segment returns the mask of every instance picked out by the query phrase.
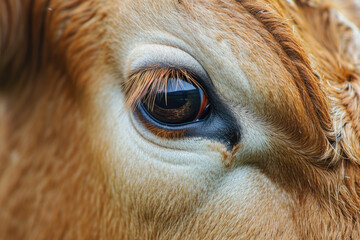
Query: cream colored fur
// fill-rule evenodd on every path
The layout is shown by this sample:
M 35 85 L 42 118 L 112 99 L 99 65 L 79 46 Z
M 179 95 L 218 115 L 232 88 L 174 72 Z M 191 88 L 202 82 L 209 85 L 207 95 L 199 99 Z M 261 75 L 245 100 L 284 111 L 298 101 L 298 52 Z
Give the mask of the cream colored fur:
M 360 209 L 360 86 L 358 61 L 360 12 L 353 1 L 269 0 L 178 0 L 106 0 L 49 0 L 0 0 L 0 121 L 0 239 L 360 239 L 359 213 Z M 166 139 L 155 135 L 134 118 L 133 111 L 127 107 L 123 87 L 132 68 L 159 59 L 169 61 L 173 64 L 188 64 L 190 68 L 207 73 L 221 98 L 234 115 L 243 132 L 239 147 L 229 152 L 225 145 L 215 140 L 185 137 L 176 139 Z

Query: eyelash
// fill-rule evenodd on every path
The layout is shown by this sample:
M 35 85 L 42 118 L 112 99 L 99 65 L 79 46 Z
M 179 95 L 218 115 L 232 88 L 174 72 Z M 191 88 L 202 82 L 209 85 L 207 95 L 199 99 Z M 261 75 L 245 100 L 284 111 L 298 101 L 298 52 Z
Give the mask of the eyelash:
M 125 104 L 128 108 L 133 109 L 137 105 L 138 101 L 144 97 L 147 92 L 153 92 L 157 89 L 160 90 L 164 89 L 166 94 L 167 81 L 172 78 L 182 78 L 202 89 L 205 92 L 201 85 L 196 81 L 193 73 L 187 70 L 178 68 L 170 67 L 163 67 L 159 65 L 153 65 L 141 68 L 140 68 L 130 73 L 128 78 L 124 85 L 124 89 L 126 100 Z M 151 103 L 152 99 L 145 99 Z

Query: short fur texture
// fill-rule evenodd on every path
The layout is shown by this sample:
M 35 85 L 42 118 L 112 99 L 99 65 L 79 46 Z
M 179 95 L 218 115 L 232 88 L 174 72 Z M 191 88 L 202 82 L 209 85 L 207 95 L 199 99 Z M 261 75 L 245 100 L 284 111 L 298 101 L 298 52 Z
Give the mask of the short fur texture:
M 354 0 L 164 0 L 159 1 L 133 0 L 118 1 L 90 0 L 0 0 L 0 239 L 360 239 L 360 5 Z M 214 82 L 214 86 L 235 113 L 242 104 L 253 118 L 265 123 L 266 149 L 248 154 L 242 143 L 229 152 L 219 143 L 201 143 L 202 150 L 191 150 L 192 142 L 186 142 L 182 133 L 158 133 L 167 141 L 142 150 L 143 140 L 128 122 L 119 117 L 120 124 L 107 118 L 115 104 L 115 117 L 130 111 L 126 102 L 134 103 L 141 91 L 136 89 L 130 100 L 122 90 L 125 79 L 121 66 L 126 64 L 125 57 L 135 46 L 134 42 L 152 42 L 161 31 L 180 37 L 192 47 L 194 58 L 202 58 L 199 53 L 206 55 L 202 62 Z M 196 154 L 197 158 L 210 160 L 199 171 L 201 175 L 189 176 L 198 168 L 169 167 L 163 162 L 174 138 Z M 240 67 L 245 72 L 253 94 L 246 96 L 245 87 L 236 88 L 240 78 L 227 78 L 232 70 Z M 215 60 L 219 46 L 231 49 L 236 60 L 224 66 Z M 247 183 L 242 192 L 234 191 L 231 184 L 237 181 Z M 118 137 L 106 129 L 116 129 L 123 126 L 123 135 Z M 248 49 L 250 61 L 245 61 L 241 49 Z M 120 106 L 115 98 L 120 91 L 124 100 Z M 235 200 L 245 195 L 250 196 L 244 202 Z M 210 58 L 216 63 L 210 66 L 205 64 Z M 200 45 L 207 41 L 213 41 L 215 45 Z M 177 150 L 176 155 L 186 154 Z M 159 160 L 153 163 L 150 158 Z

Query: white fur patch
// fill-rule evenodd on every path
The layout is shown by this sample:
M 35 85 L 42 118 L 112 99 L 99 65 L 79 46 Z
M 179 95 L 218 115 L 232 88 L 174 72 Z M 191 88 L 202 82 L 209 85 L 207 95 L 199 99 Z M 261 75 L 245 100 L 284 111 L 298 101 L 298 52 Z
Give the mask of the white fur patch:
M 163 63 L 172 66 L 179 66 L 187 68 L 194 72 L 199 74 L 206 75 L 205 71 L 199 62 L 189 54 L 179 48 L 164 45 L 156 44 L 145 44 L 139 46 L 132 51 L 126 62 L 128 63 L 125 72 L 126 76 L 132 71 L 138 68 L 147 66 L 155 64 L 159 64 Z

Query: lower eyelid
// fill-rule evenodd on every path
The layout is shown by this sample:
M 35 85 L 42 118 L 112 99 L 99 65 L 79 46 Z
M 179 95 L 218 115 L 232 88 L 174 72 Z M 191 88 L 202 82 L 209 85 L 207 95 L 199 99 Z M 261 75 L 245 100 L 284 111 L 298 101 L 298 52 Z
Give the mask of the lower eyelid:
M 138 109 L 136 112 L 136 115 L 138 119 L 146 129 L 147 129 L 154 135 L 162 138 L 171 139 L 176 139 L 185 137 L 186 131 L 185 129 L 177 130 L 167 130 L 159 128 L 152 124 L 147 120 L 144 118 L 143 114 L 140 113 Z
M 192 122 L 191 124 L 186 124 L 174 126 L 164 125 L 159 124 L 144 112 L 145 111 L 141 105 L 138 105 L 135 110 L 133 116 L 135 121 L 145 129 L 144 136 L 147 131 L 150 135 L 158 137 L 162 139 L 168 139 L 193 138 L 210 139 L 222 143 L 230 150 L 237 144 L 238 144 L 241 138 L 241 129 L 231 112 L 225 106 L 220 108 L 221 109 L 215 108 L 210 110 L 211 113 L 204 120 Z

